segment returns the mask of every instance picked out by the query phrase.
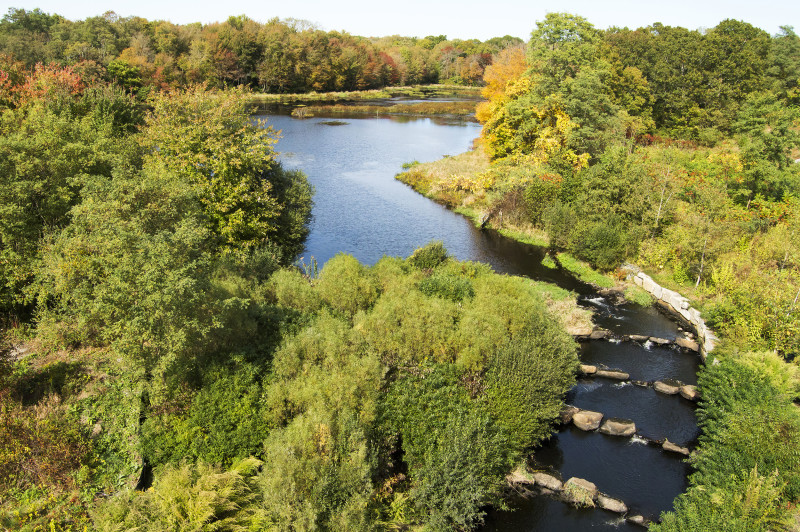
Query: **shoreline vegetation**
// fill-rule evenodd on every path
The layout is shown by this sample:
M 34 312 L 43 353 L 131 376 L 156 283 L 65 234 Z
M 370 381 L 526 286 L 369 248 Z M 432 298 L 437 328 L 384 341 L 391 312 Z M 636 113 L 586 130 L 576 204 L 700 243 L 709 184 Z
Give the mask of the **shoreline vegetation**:
M 374 100 L 383 100 L 395 98 L 422 99 L 440 98 L 481 99 L 481 87 L 459 85 L 434 84 L 430 85 L 396 86 L 369 90 L 329 92 L 315 92 L 288 94 L 251 93 L 248 102 L 255 105 L 272 104 L 304 104 L 316 102 L 350 102 Z
M 297 106 L 292 111 L 292 116 L 298 118 L 310 118 L 315 116 L 334 117 L 348 115 L 393 116 L 401 115 L 406 116 L 444 116 L 468 118 L 473 118 L 477 101 L 468 102 L 421 102 L 405 104 L 399 103 L 388 105 L 319 105 Z

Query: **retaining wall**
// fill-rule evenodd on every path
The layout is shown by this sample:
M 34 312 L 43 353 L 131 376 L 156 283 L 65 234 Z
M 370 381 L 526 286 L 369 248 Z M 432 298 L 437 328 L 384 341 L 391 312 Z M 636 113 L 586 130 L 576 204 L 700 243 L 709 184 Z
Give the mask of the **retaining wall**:
M 630 276 L 635 284 L 649 293 L 660 303 L 663 308 L 684 320 L 694 328 L 700 348 L 701 357 L 705 363 L 707 355 L 715 348 L 718 339 L 711 330 L 707 327 L 698 310 L 691 306 L 688 299 L 676 292 L 663 287 L 654 281 L 651 277 L 638 270 L 632 271 Z

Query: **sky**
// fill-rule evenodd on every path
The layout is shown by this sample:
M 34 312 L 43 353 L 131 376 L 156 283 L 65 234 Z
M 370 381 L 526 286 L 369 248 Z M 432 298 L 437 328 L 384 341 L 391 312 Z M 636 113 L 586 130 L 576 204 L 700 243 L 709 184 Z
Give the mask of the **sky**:
M 168 20 L 177 24 L 196 22 L 208 23 L 222 21 L 233 15 L 245 15 L 256 21 L 265 22 L 274 17 L 308 20 L 321 29 L 342 31 L 361 36 L 387 36 L 396 34 L 406 36 L 446 35 L 450 38 L 486 40 L 493 37 L 509 35 L 528 40 L 530 33 L 548 12 L 567 12 L 583 16 L 597 27 L 603 29 L 613 26 L 635 28 L 649 25 L 655 22 L 692 29 L 708 29 L 728 18 L 742 20 L 775 35 L 783 25 L 793 26 L 800 33 L 800 0 L 711 0 L 674 0 L 659 2 L 648 0 L 565 0 L 545 2 L 536 0 L 405 0 L 393 3 L 389 2 L 354 0 L 228 0 L 209 2 L 198 0 L 139 0 L 135 2 L 118 0 L 0 0 L 0 13 L 5 14 L 9 8 L 40 9 L 45 12 L 59 14 L 70 20 L 78 20 L 112 11 L 123 17 L 138 16 L 151 20 Z

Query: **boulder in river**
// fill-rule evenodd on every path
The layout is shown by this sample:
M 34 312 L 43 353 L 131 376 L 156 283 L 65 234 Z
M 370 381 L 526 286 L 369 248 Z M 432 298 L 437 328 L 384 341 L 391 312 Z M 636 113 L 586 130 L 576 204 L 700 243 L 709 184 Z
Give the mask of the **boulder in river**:
M 506 476 L 507 482 L 512 485 L 531 485 L 535 484 L 535 480 L 533 475 L 527 468 L 523 466 L 519 466 Z
M 555 492 L 562 490 L 563 484 L 560 479 L 553 475 L 547 473 L 541 472 L 536 472 L 532 475 L 535 481 L 536 485 L 541 486 Z
M 590 335 L 590 339 L 592 340 L 596 340 L 603 339 L 609 336 L 610 332 L 606 330 L 594 330 Z
M 560 416 L 562 425 L 568 424 L 572 421 L 574 414 L 580 411 L 580 409 L 576 407 L 569 405 L 565 405 L 561 411 Z
M 573 415 L 572 420 L 573 424 L 580 429 L 586 431 L 591 431 L 595 430 L 599 427 L 603 417 L 602 413 L 585 410 L 581 410 Z
M 680 382 L 668 379 L 663 381 L 654 381 L 654 388 L 657 392 L 669 395 L 675 395 L 679 393 L 682 386 Z
M 624 372 L 612 370 L 597 370 L 594 375 L 597 377 L 602 377 L 619 380 L 627 380 L 631 377 L 629 374 Z
M 598 430 L 605 434 L 616 436 L 629 437 L 636 433 L 636 428 L 635 423 L 631 420 L 616 418 L 610 418 L 605 420 Z
M 636 515 L 627 518 L 627 522 L 641 526 L 646 528 L 649 527 L 650 521 L 642 515 Z
M 674 452 L 685 456 L 689 456 L 690 452 L 688 448 L 682 447 L 669 441 L 670 440 L 666 439 L 662 445 L 663 450 L 670 452 Z
M 695 352 L 699 352 L 700 348 L 699 344 L 695 341 L 687 338 L 676 338 L 675 343 L 678 346 Z
M 649 337 L 649 341 L 654 344 L 664 346 L 662 345 L 667 345 L 671 343 L 671 341 L 667 339 L 663 338 L 655 337 Z
M 598 368 L 594 365 L 585 365 L 581 364 L 580 369 L 580 373 L 584 375 L 592 375 L 596 373 Z
M 602 508 L 606 510 L 621 514 L 627 513 L 628 509 L 624 502 L 620 500 L 612 498 L 602 494 L 597 494 L 597 505 Z
M 633 341 L 642 342 L 646 342 L 650 337 L 645 335 L 641 335 L 633 334 L 628 337 Z
M 698 401 L 700 396 L 696 386 L 692 385 L 683 385 L 680 389 L 680 395 L 686 399 L 693 401 Z
M 564 482 L 564 495 L 567 500 L 579 506 L 594 506 L 594 500 L 597 495 L 597 488 L 595 484 L 584 479 L 573 477 Z

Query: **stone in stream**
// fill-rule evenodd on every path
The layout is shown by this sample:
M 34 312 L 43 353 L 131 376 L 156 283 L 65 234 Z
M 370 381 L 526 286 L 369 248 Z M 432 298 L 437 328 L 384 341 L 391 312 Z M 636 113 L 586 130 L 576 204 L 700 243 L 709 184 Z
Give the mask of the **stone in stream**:
M 606 510 L 621 514 L 627 513 L 628 509 L 624 502 L 620 500 L 612 498 L 602 494 L 597 494 L 597 505 L 602 508 Z
M 666 439 L 662 445 L 663 451 L 673 452 L 681 454 L 685 456 L 689 456 L 690 452 L 687 448 L 683 447 L 668 441 L 670 440 Z
M 614 436 L 631 437 L 636 431 L 635 423 L 631 420 L 616 418 L 610 418 L 605 420 L 598 430 L 603 433 Z
M 676 338 L 675 343 L 677 346 L 696 352 L 700 352 L 700 347 L 698 343 L 690 339 L 686 338 Z
M 639 342 L 646 342 L 651 337 L 644 335 L 639 335 L 633 334 L 629 336 L 631 340 Z
M 555 492 L 561 491 L 563 487 L 563 484 L 560 479 L 553 475 L 547 473 L 541 472 L 537 472 L 532 475 L 535 481 L 535 484 Z
M 685 385 L 680 387 L 680 395 L 686 399 L 693 401 L 698 401 L 700 397 L 699 393 L 696 386 L 692 385 Z
M 680 382 L 669 379 L 662 381 L 655 381 L 654 388 L 657 392 L 669 395 L 675 395 L 679 393 L 682 385 Z
M 649 387 L 650 385 L 650 383 L 646 381 L 636 380 L 632 380 L 634 381 L 630 381 L 635 385 L 641 387 Z
M 585 410 L 581 410 L 573 414 L 572 420 L 573 424 L 580 429 L 586 431 L 591 431 L 595 430 L 599 427 L 603 417 L 602 413 Z
M 603 377 L 612 379 L 623 380 L 627 380 L 631 377 L 629 374 L 624 372 L 611 370 L 597 370 L 594 375 L 597 377 Z
M 596 330 L 591 333 L 589 338 L 592 340 L 604 339 L 605 338 L 610 334 L 610 331 L 604 330 Z
M 507 482 L 512 485 L 531 485 L 535 484 L 534 475 L 530 472 L 523 466 L 519 466 L 506 476 Z
M 595 484 L 584 479 L 573 477 L 564 482 L 564 495 L 567 500 L 579 506 L 594 506 L 594 499 L 597 495 L 597 488 Z
M 569 405 L 565 405 L 560 414 L 561 423 L 565 425 L 570 423 L 572 421 L 574 414 L 580 411 L 580 409 L 576 407 Z
M 636 515 L 627 518 L 627 522 L 644 527 L 649 527 L 649 520 L 641 515 Z
M 667 339 L 656 337 L 649 337 L 649 341 L 653 343 L 654 344 L 664 346 L 662 345 L 667 345 L 671 343 L 671 341 Z
M 580 367 L 580 372 L 585 375 L 592 375 L 596 373 L 598 368 L 596 367 L 598 366 L 590 365 L 583 365 L 583 363 Z

